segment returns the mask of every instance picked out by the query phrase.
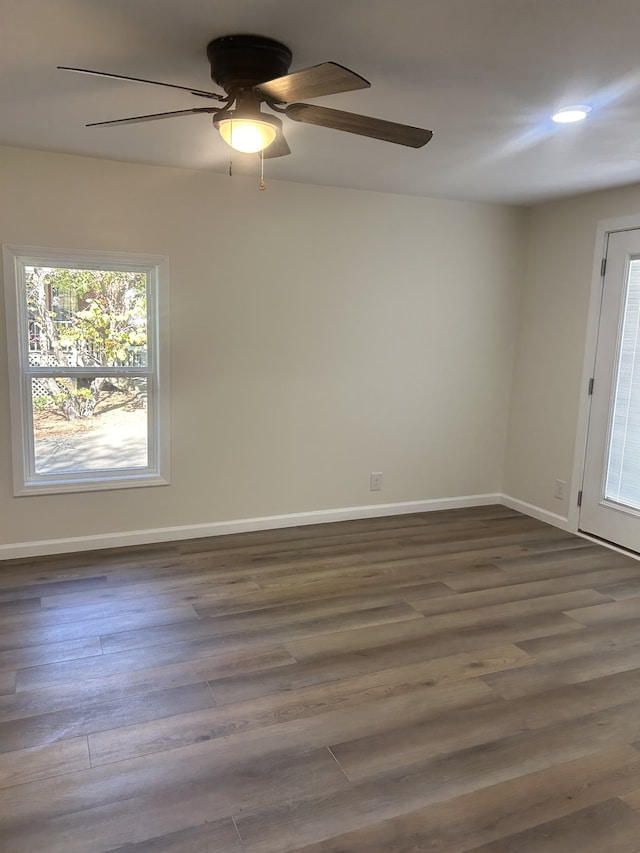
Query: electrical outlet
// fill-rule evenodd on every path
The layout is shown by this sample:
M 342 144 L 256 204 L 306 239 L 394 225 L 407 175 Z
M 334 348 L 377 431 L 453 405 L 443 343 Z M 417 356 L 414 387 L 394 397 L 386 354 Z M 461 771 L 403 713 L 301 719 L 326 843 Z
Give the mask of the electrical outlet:
M 370 491 L 377 491 L 382 490 L 382 472 L 372 472 L 370 476 Z
M 567 484 L 565 480 L 556 479 L 555 483 L 554 496 L 556 500 L 564 501 L 566 497 L 566 488 Z

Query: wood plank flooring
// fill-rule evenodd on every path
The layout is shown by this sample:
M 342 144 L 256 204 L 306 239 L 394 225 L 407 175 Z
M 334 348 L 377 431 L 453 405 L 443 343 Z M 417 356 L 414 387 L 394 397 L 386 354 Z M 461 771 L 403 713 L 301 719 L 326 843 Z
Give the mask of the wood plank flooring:
M 640 562 L 506 509 L 495 506 L 298 528 L 158 545 L 0 563 L 0 851 L 6 853 L 469 853 L 640 853 Z

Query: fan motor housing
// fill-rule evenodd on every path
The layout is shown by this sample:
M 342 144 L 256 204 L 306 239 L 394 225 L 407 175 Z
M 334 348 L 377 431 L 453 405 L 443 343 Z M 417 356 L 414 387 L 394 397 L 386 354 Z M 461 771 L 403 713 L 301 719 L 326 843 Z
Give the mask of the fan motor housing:
M 228 93 L 243 89 L 248 89 L 260 83 L 281 77 L 287 74 L 292 60 L 292 51 L 281 43 L 265 37 L 253 35 L 231 35 L 218 38 L 210 42 L 207 47 L 207 56 L 210 62 L 212 79 Z

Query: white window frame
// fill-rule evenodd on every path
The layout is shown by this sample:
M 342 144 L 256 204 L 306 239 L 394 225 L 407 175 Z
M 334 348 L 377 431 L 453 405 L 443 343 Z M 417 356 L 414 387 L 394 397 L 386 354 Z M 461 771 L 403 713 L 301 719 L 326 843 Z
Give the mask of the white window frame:
M 124 253 L 66 250 L 25 246 L 3 245 L 3 256 L 9 378 L 14 496 L 21 496 L 167 485 L 169 481 L 169 399 L 168 259 L 164 256 Z M 147 277 L 148 350 L 146 367 L 135 367 L 135 375 L 147 379 L 148 464 L 145 468 L 103 469 L 95 471 L 37 474 L 35 470 L 35 455 L 31 393 L 32 377 L 49 370 L 30 366 L 28 362 L 28 319 L 26 309 L 26 269 L 29 265 L 79 269 L 110 269 L 144 273 Z M 57 376 L 96 376 L 96 368 L 77 368 L 55 367 Z M 106 375 L 115 375 L 119 370 L 115 368 L 105 368 Z

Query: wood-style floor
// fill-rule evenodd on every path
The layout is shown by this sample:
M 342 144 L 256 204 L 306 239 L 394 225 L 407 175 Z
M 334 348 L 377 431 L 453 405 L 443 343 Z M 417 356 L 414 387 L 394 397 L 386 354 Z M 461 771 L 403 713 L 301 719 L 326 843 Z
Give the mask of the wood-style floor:
M 4 853 L 201 853 L 415 853 L 419 851 L 495 853 L 636 853 L 640 850 L 640 562 L 501 507 L 483 508 L 368 520 L 0 564 L 0 850 Z

